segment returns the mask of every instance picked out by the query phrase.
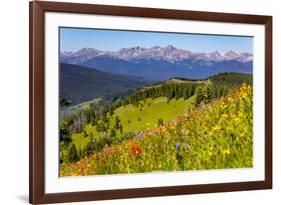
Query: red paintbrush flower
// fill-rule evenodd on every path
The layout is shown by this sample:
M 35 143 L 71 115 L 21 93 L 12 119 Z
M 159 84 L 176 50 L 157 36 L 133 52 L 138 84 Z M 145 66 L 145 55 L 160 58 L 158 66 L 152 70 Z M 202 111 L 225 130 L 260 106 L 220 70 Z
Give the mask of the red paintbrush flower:
M 135 146 L 131 146 L 131 151 L 135 156 L 141 153 L 141 149 L 140 146 L 136 146 L 135 148 Z

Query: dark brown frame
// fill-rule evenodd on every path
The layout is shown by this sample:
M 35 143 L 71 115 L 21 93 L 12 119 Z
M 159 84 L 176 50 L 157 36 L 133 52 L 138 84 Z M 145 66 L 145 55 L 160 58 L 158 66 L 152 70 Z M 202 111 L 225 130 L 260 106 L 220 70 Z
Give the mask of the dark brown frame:
M 234 191 L 264 189 L 268 189 L 272 188 L 272 16 L 248 15 L 192 11 L 175 10 L 148 8 L 125 7 L 69 3 L 48 2 L 32 1 L 29 6 L 30 12 L 29 16 L 30 24 L 30 33 L 29 37 L 30 47 L 30 82 L 30 103 L 29 107 L 30 125 L 29 159 L 30 163 L 29 168 L 29 201 L 34 204 L 64 202 L 130 198 L 190 194 Z M 64 12 L 73 13 L 96 14 L 134 17 L 190 20 L 237 23 L 258 24 L 265 26 L 265 143 L 264 147 L 265 151 L 265 181 L 260 181 L 226 183 L 214 184 L 159 187 L 129 189 L 97 191 L 62 193 L 46 194 L 44 190 L 44 100 L 45 96 L 44 91 L 44 12 Z

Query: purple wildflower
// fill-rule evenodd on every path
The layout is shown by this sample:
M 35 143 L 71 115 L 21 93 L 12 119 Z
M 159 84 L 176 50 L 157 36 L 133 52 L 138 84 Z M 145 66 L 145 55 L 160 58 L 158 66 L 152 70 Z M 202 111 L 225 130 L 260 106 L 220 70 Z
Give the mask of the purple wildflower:
M 176 143 L 176 150 L 177 152 L 180 148 L 180 144 L 178 143 Z
M 143 137 L 143 133 L 141 132 L 137 133 L 136 133 L 135 137 L 138 139 Z

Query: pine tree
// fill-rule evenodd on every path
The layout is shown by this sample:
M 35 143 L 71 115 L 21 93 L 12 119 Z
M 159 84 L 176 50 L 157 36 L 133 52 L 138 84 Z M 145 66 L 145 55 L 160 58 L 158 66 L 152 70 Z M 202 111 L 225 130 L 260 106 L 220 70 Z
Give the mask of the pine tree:
M 84 137 L 85 139 L 88 135 L 86 131 L 84 129 Z
M 79 159 L 78 153 L 76 148 L 74 144 L 72 144 L 68 154 L 68 158 L 70 162 L 78 161 Z
M 114 127 L 115 129 L 119 129 L 120 124 L 120 120 L 118 116 L 116 116 L 115 119 L 115 123 Z
M 108 121 L 108 119 L 106 114 L 105 112 L 102 116 L 102 120 L 104 124 L 105 122 L 105 125 Z
M 164 124 L 164 120 L 161 118 L 159 118 L 158 121 L 158 127 L 162 126 Z
M 114 128 L 113 127 L 110 131 L 110 138 L 115 138 L 116 134 L 116 132 Z
M 109 112 L 110 115 L 112 116 L 114 113 L 113 107 L 110 107 Z
M 123 133 L 123 127 L 120 123 L 119 129 L 121 134 Z
M 97 131 L 100 132 L 106 132 L 106 128 L 105 124 L 101 122 L 102 123 L 98 123 L 97 127 Z

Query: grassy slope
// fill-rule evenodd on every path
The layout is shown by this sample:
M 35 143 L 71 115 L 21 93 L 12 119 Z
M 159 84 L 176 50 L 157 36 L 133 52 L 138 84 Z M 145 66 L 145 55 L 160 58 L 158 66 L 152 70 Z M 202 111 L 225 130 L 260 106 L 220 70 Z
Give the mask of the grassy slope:
M 69 110 L 76 110 L 80 111 L 83 110 L 90 109 L 90 106 L 92 103 L 95 104 L 101 101 L 103 99 L 101 98 L 96 98 L 91 100 L 78 104 L 79 105 L 75 105 L 69 108 Z
M 162 118 L 165 122 L 169 121 L 173 119 L 177 116 L 184 112 L 187 112 L 192 104 L 193 98 L 188 100 L 180 99 L 176 100 L 174 99 L 167 103 L 167 98 L 163 97 L 160 97 L 155 99 L 147 99 L 145 103 L 141 102 L 144 106 L 141 108 L 140 106 L 138 107 L 132 105 L 128 105 L 117 109 L 114 114 L 118 116 L 121 120 L 121 122 L 125 131 L 140 131 L 148 128 L 157 127 L 157 122 L 159 118 Z M 141 119 L 141 121 L 138 121 L 139 116 Z M 115 123 L 112 119 L 111 124 Z M 131 123 L 127 123 L 130 119 Z
M 195 108 L 191 113 L 177 117 L 175 122 L 171 123 L 166 123 L 163 127 L 151 129 L 146 131 L 141 138 L 128 140 L 108 148 L 91 156 L 85 158 L 76 163 L 62 163 L 60 172 L 61 176 L 70 176 L 103 174 L 132 173 L 159 171 L 194 170 L 228 168 L 239 168 L 252 167 L 253 154 L 252 129 L 253 124 L 252 99 L 252 87 L 244 85 L 227 96 L 201 107 Z
M 64 111 L 62 111 L 62 114 L 65 113 L 67 114 L 67 112 L 72 113 L 77 113 L 81 111 L 90 109 L 91 104 L 98 104 L 101 100 L 102 102 L 102 98 L 97 98 L 87 101 L 84 102 L 70 107 L 68 108 Z
M 159 118 L 163 118 L 164 122 L 170 121 L 183 113 L 187 112 L 187 111 L 193 107 L 194 97 L 192 97 L 187 100 L 181 99 L 176 100 L 175 98 L 167 103 L 167 98 L 161 97 L 155 99 L 147 99 L 146 102 L 141 102 L 142 106 L 137 107 L 130 104 L 126 106 L 121 107 L 115 110 L 113 117 L 110 118 L 111 127 L 113 127 L 114 121 L 116 114 L 120 118 L 124 133 L 130 131 L 139 131 L 150 128 L 157 127 L 157 122 Z M 89 137 L 84 138 L 84 133 L 82 132 L 80 133 L 76 133 L 72 135 L 72 139 L 77 149 L 82 148 L 92 139 Z M 84 127 L 84 129 L 89 136 L 91 132 L 95 136 L 100 137 L 101 133 L 97 133 L 96 128 L 89 124 Z M 140 116 L 141 120 L 139 122 L 138 119 Z M 130 119 L 130 123 L 128 122 Z
M 98 104 L 101 100 L 102 102 L 102 98 L 94 98 L 94 99 L 87 101 L 84 102 L 79 104 L 68 107 L 62 108 L 60 111 L 60 117 L 62 118 L 71 114 L 73 114 L 86 110 L 90 109 L 91 104 Z

